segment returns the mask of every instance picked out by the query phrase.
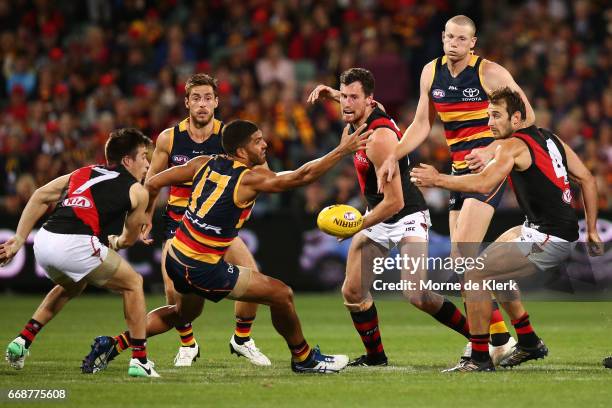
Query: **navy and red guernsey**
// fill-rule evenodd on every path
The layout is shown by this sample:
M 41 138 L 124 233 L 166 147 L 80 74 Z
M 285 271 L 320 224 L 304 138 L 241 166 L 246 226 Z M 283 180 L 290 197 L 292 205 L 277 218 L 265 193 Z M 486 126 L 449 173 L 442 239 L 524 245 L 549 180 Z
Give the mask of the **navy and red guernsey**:
M 532 160 L 531 166 L 524 171 L 512 170 L 511 175 L 512 185 L 520 206 L 526 214 L 527 221 L 529 226 L 543 233 L 555 236 L 571 242 L 578 239 L 578 228 L 577 217 L 571 205 L 572 197 L 568 176 L 566 155 L 563 145 L 553 133 L 546 129 L 531 126 L 517 131 L 513 136 L 523 141 L 527 146 L 530 152 Z
M 390 218 L 382 222 L 385 223 L 394 223 L 407 215 L 420 211 L 426 211 L 427 207 L 423 196 L 419 189 L 410 181 L 410 169 L 408 157 L 407 156 L 398 161 L 404 200 L 404 206 L 400 211 Z M 362 193 L 364 196 L 370 209 L 374 208 L 379 203 L 383 200 L 384 194 L 378 194 L 377 180 L 375 166 L 368 158 L 365 150 L 360 150 L 355 153 L 353 159 Z M 381 128 L 387 128 L 393 131 L 400 141 L 402 135 L 399 129 L 392 119 L 382 110 L 376 107 L 367 119 L 366 122 L 368 126 L 367 130 L 373 130 Z
M 101 236 L 102 231 L 107 231 L 109 225 L 115 224 L 118 219 L 123 223 L 127 212 L 132 208 L 129 192 L 132 185 L 138 181 L 121 165 L 114 167 L 92 165 L 75 170 L 70 176 L 68 186 L 59 202 L 47 221 L 43 226 L 48 231 L 61 234 L 95 235 L 105 243 L 106 237 Z

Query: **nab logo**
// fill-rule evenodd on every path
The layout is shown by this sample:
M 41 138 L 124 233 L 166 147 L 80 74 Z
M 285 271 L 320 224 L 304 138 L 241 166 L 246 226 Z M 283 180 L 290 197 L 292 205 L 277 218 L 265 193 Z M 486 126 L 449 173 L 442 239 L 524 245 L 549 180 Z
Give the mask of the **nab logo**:
M 448 87 L 448 89 L 453 91 L 457 91 L 459 89 L 455 86 L 451 85 Z
M 434 89 L 432 92 L 432 96 L 437 99 L 442 98 L 446 95 L 445 94 L 444 90 L 440 89 Z M 465 91 L 464 92 L 465 94 Z
M 463 90 L 463 96 L 470 98 L 473 98 L 479 95 L 479 89 L 475 88 L 467 88 Z
M 176 155 L 172 156 L 172 162 L 178 165 L 181 165 L 186 163 L 190 160 L 189 159 L 187 156 L 183 155 Z
M 83 196 L 75 196 L 73 197 L 67 198 L 63 200 L 62 205 L 66 207 L 92 208 L 92 205 L 89 199 Z

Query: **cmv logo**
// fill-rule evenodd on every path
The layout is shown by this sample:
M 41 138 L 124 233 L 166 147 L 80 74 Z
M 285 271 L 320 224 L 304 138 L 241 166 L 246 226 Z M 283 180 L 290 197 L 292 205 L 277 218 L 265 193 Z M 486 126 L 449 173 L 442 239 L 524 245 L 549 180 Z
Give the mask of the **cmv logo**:
M 444 90 L 440 89 L 434 89 L 432 92 L 432 96 L 437 99 L 442 98 L 446 95 L 445 94 Z M 465 94 L 465 91 L 464 92 Z
M 479 89 L 475 88 L 467 88 L 463 90 L 463 96 L 471 98 L 475 97 L 479 95 Z
M 181 165 L 186 163 L 190 160 L 189 159 L 187 156 L 183 155 L 176 155 L 172 156 L 172 162 L 178 165 Z
M 92 204 L 89 199 L 83 196 L 73 196 L 75 197 L 70 197 L 63 200 L 62 205 L 66 207 L 92 208 Z

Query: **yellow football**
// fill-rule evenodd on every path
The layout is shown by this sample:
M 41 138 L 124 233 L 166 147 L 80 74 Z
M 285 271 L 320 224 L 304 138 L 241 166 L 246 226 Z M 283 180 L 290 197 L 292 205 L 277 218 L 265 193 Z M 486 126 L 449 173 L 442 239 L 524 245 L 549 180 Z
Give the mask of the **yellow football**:
M 343 204 L 337 204 L 325 208 L 318 214 L 317 223 L 319 229 L 328 234 L 341 238 L 346 238 L 350 237 L 359 231 L 363 222 L 362 214 L 358 210 L 351 206 Z

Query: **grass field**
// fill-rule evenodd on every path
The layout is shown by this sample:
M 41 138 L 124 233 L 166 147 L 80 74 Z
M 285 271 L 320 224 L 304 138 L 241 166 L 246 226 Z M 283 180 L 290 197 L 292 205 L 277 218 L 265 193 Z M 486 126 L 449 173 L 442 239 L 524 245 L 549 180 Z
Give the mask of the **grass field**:
M 612 303 L 568 303 L 534 302 L 527 304 L 534 327 L 550 348 L 547 360 L 528 363 L 516 369 L 477 374 L 443 374 L 439 372 L 456 361 L 465 343 L 460 336 L 442 327 L 430 317 L 397 300 L 377 300 L 383 339 L 391 365 L 385 368 L 353 368 L 336 375 L 296 375 L 290 371 L 288 351 L 282 339 L 272 329 L 268 309 L 262 306 L 252 334 L 258 345 L 273 361 L 272 368 L 258 368 L 228 353 L 228 341 L 233 329 L 232 302 L 207 303 L 203 316 L 194 324 L 196 336 L 203 348 L 203 355 L 192 368 L 176 369 L 171 365 L 178 342 L 176 334 L 172 332 L 150 339 L 148 349 L 162 379 L 134 379 L 127 376 L 127 352 L 112 363 L 106 371 L 93 375 L 81 375 L 79 367 L 93 337 L 100 334 L 115 334 L 123 329 L 120 297 L 110 296 L 85 296 L 74 301 L 38 335 L 24 369 L 18 372 L 2 363 L 0 370 L 0 388 L 55 388 L 68 390 L 68 398 L 64 401 L 33 403 L 0 401 L 4 406 L 73 406 L 144 407 L 297 406 L 335 407 L 344 406 L 388 407 L 393 406 L 416 406 L 557 407 L 567 406 L 608 407 L 612 398 L 612 371 L 601 367 L 602 356 L 612 351 Z M 320 344 L 324 353 L 347 353 L 352 357 L 362 353 L 362 346 L 338 294 L 320 295 L 297 294 L 296 302 L 306 337 L 312 345 Z M 1 296 L 0 337 L 7 344 L 28 320 L 39 301 L 39 297 Z M 152 296 L 147 299 L 149 309 L 163 304 L 162 297 Z

